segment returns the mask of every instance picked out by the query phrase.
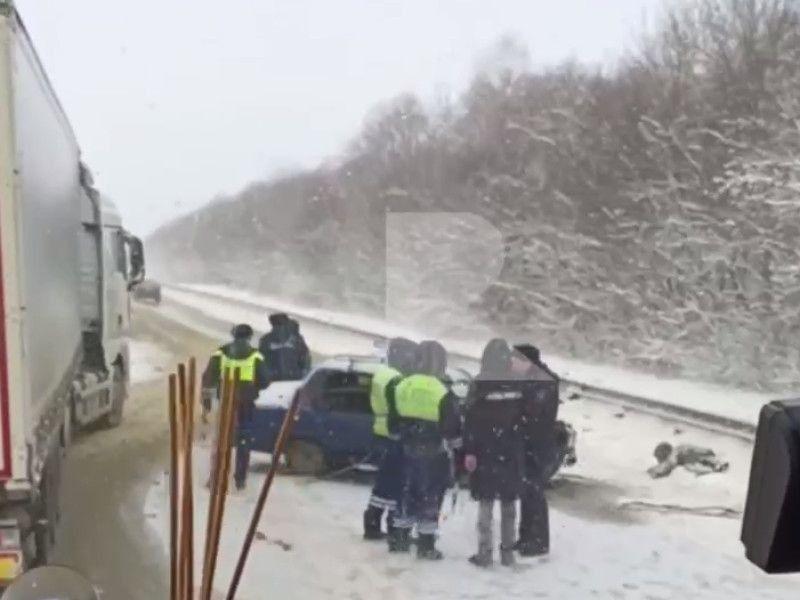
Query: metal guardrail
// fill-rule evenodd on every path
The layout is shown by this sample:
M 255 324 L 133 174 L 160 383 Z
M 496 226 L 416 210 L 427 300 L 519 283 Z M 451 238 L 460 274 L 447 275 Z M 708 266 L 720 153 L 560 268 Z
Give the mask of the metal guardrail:
M 692 426 L 752 441 L 755 436 L 755 424 L 697 409 L 672 404 L 663 401 L 610 389 L 562 377 L 562 396 L 568 398 L 575 394 L 590 400 L 617 405 L 628 410 L 649 414 L 665 419 L 688 424 Z M 180 285 L 164 285 L 163 287 L 199 297 L 241 306 L 253 310 L 282 312 L 281 309 L 257 302 L 227 296 L 208 291 Z M 295 312 L 293 314 L 302 320 L 352 334 L 360 335 L 372 340 L 381 339 L 385 337 L 366 328 L 351 324 L 339 323 L 325 319 Z M 450 357 L 460 362 L 476 364 L 480 357 L 457 352 L 449 352 Z

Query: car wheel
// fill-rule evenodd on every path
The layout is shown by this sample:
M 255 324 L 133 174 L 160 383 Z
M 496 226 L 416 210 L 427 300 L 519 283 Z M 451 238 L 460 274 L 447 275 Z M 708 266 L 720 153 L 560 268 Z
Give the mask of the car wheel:
M 323 450 L 317 445 L 313 443 L 301 440 L 293 440 L 289 443 L 286 454 L 287 466 L 292 473 L 303 475 L 320 475 L 327 471 L 328 464 Z

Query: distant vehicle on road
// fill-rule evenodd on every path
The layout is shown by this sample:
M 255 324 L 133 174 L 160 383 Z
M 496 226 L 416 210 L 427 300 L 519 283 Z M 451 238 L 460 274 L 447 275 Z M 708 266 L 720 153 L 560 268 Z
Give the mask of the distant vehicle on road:
M 154 280 L 150 279 L 146 279 L 134 288 L 134 299 L 140 302 L 150 302 L 156 305 L 160 305 L 162 296 L 161 291 L 161 284 Z
M 373 418 L 369 398 L 372 376 L 382 364 L 376 357 L 338 357 L 326 361 L 315 367 L 304 380 L 276 382 L 263 391 L 257 402 L 253 427 L 255 439 L 254 450 L 271 453 L 288 407 L 295 394 L 301 394 L 299 418 L 295 425 L 286 452 L 287 467 L 297 474 L 320 475 L 352 463 L 374 464 L 378 455 L 378 446 L 372 430 Z M 559 451 L 550 470 L 550 477 L 564 464 L 570 465 L 575 463 L 575 432 L 567 423 L 559 422 L 558 428 Z M 459 368 L 449 368 L 447 374 L 452 382 L 452 389 L 461 402 L 465 401 L 472 377 L 467 371 Z

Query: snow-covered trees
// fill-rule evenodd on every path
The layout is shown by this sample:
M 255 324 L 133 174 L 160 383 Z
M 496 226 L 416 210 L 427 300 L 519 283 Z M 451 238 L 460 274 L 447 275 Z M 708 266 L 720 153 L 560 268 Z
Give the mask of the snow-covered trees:
M 477 75 L 458 103 L 429 108 L 407 93 L 379 107 L 367 119 L 362 130 L 337 163 L 252 186 L 233 199 L 217 201 L 199 213 L 165 226 L 150 241 L 151 251 L 195 277 L 238 279 L 242 285 L 259 285 L 328 302 L 378 310 L 383 306 L 386 212 L 467 211 L 478 214 L 504 232 L 507 256 L 497 280 L 472 305 L 477 315 L 520 336 L 530 336 L 547 349 L 669 373 L 782 389 L 797 381 L 800 317 L 800 10 L 793 0 L 694 0 L 667 13 L 659 29 L 608 74 L 570 63 L 546 71 L 530 72 L 524 47 L 506 38 L 481 58 Z M 223 267 L 232 263 L 256 265 L 260 275 Z

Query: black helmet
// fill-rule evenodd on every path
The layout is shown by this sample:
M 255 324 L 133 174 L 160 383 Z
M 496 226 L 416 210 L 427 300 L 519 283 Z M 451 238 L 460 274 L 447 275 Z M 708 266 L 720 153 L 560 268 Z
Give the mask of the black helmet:
M 232 337 L 236 340 L 252 339 L 254 333 L 253 328 L 247 324 L 238 324 L 232 328 L 231 333 Z
M 654 456 L 659 462 L 663 462 L 669 458 L 673 451 L 673 447 L 670 443 L 666 442 L 660 442 L 656 447 L 654 451 Z
M 387 364 L 403 373 L 411 373 L 416 368 L 418 345 L 414 342 L 406 338 L 399 337 L 390 339 L 387 350 Z
M 501 338 L 494 338 L 488 342 L 483 352 L 481 362 L 481 374 L 503 375 L 508 373 L 510 366 L 511 354 L 511 350 L 506 340 Z
M 445 349 L 439 342 L 432 340 L 426 340 L 419 344 L 417 356 L 417 367 L 419 372 L 441 378 L 445 375 L 447 364 L 447 353 Z
M 529 360 L 535 364 L 540 364 L 541 360 L 540 351 L 537 347 L 531 344 L 519 344 L 514 346 L 514 350 L 525 357 Z
M 289 316 L 285 313 L 280 312 L 278 313 L 273 313 L 269 315 L 269 321 L 271 326 L 275 327 L 283 325 L 288 325 L 290 321 Z

